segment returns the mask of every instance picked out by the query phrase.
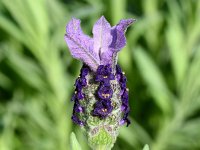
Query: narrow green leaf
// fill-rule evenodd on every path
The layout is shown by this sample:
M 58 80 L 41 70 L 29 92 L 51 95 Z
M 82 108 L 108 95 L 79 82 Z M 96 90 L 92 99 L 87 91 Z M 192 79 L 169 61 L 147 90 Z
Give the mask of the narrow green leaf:
M 172 97 L 170 92 L 164 80 L 164 78 L 162 74 L 159 69 L 147 53 L 141 48 L 137 48 L 133 51 L 134 53 L 134 57 L 137 65 L 139 69 L 141 74 L 145 81 L 149 89 L 151 94 L 154 98 L 153 100 L 155 101 L 155 102 L 163 112 L 167 114 L 171 112 L 172 108 Z
M 7 18 L 5 17 L 7 16 L 0 15 L 0 28 L 6 31 L 7 32 L 15 38 L 20 41 L 23 42 L 23 38 L 24 34 L 22 33 L 16 25 Z
M 146 130 L 141 126 L 134 120 L 131 119 L 132 125 L 127 128 L 128 127 L 123 127 L 121 128 L 119 138 L 121 138 L 134 148 L 137 149 L 142 143 L 142 145 L 147 143 L 151 143 L 152 141 L 152 140 Z
M 144 150 L 150 150 L 149 145 L 146 144 L 143 149 Z
M 72 131 L 70 138 L 70 142 L 71 150 L 81 150 L 80 144 L 78 142 L 76 138 L 76 136 Z
M 166 39 L 169 50 L 170 55 L 174 72 L 176 78 L 177 86 L 179 87 L 183 80 L 185 76 L 186 70 L 188 66 L 188 62 L 189 56 L 188 51 L 186 48 L 186 35 L 184 31 L 184 29 L 181 24 L 183 24 L 182 23 L 179 16 L 181 11 L 178 5 L 175 1 L 169 1 L 173 3 L 168 3 L 171 11 L 170 13 L 171 13 L 167 19 L 168 21 L 168 27 L 166 31 Z

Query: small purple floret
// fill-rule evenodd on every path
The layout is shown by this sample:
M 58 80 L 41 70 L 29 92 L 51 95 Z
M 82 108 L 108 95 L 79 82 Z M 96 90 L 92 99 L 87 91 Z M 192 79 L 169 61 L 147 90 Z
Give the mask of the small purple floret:
M 81 77 L 84 77 L 85 78 L 88 73 L 89 73 L 90 69 L 84 65 L 84 67 L 82 67 L 81 72 Z
M 81 92 L 83 91 L 79 91 L 78 93 L 77 91 L 77 98 L 78 100 L 82 100 L 84 97 L 84 93 Z
M 85 123 L 79 119 L 76 115 L 74 115 L 70 118 L 74 121 L 73 122 L 81 126 L 84 126 Z
M 95 105 L 95 107 L 93 111 L 93 115 L 96 116 L 101 117 L 99 118 L 104 118 L 108 116 L 109 112 L 110 114 L 113 108 L 111 104 L 111 101 L 109 100 L 99 100 Z
M 74 105 L 72 118 L 73 122 L 79 125 L 84 125 L 84 122 L 79 119 L 77 115 L 77 113 L 82 113 L 84 110 L 84 108 L 80 105 L 79 100 L 83 100 L 85 97 L 84 93 L 82 91 L 83 87 L 87 86 L 87 82 L 86 77 L 88 74 L 90 70 L 86 65 L 82 65 L 84 66 L 82 67 L 80 75 L 76 80 L 75 84 L 74 84 L 76 88 L 71 100 L 75 102 Z
M 127 123 L 127 127 L 130 123 L 130 120 L 128 119 L 128 115 L 130 111 L 129 105 L 128 102 L 129 97 L 128 96 L 128 91 L 126 87 L 126 84 L 127 80 L 119 65 L 116 65 L 116 77 L 120 84 L 121 90 L 120 94 L 122 103 L 121 110 L 123 113 L 124 111 L 123 120 L 122 118 L 121 122 Z
M 107 65 L 103 66 L 104 65 L 100 65 L 97 70 L 96 75 L 95 81 L 103 83 L 106 85 L 109 85 L 110 81 L 110 80 L 114 80 L 115 78 L 116 77 L 112 74 L 112 70 L 111 65 Z
M 109 86 L 101 85 L 98 91 L 98 96 L 99 98 L 104 100 L 108 100 L 112 97 L 113 93 L 113 91 L 111 87 L 112 86 Z

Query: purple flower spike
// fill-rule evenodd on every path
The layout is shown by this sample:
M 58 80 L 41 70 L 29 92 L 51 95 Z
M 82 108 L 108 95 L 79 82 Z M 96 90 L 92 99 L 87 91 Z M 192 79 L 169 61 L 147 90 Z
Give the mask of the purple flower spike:
M 112 27 L 103 15 L 94 25 L 92 30 L 93 36 L 92 38 L 84 34 L 81 28 L 81 21 L 78 19 L 72 18 L 67 25 L 66 28 L 65 40 L 68 46 L 70 52 L 73 57 L 79 60 L 83 63 L 80 74 L 75 83 L 75 92 L 71 99 L 74 103 L 73 112 L 71 119 L 85 130 L 88 139 L 88 143 L 92 149 L 107 147 L 105 149 L 111 149 L 116 141 L 120 126 L 126 123 L 128 127 L 130 123 L 128 117 L 130 110 L 128 102 L 129 101 L 128 92 L 126 85 L 127 80 L 119 65 L 117 65 L 117 54 L 126 44 L 126 39 L 125 35 L 126 29 L 136 20 L 130 19 L 121 20 L 117 25 Z
M 94 116 L 99 116 L 100 118 L 104 118 L 108 116 L 109 112 L 110 114 L 113 108 L 111 104 L 111 101 L 107 100 L 101 100 L 99 101 L 95 104 L 95 107 L 93 113 Z
M 97 70 L 98 66 L 102 64 L 103 65 L 112 64 L 114 59 L 118 55 L 112 55 L 117 53 L 124 47 L 126 43 L 125 32 L 128 26 L 132 24 L 135 20 L 131 19 L 123 20 L 120 21 L 116 26 L 112 27 L 111 26 L 104 16 L 102 16 L 95 24 L 92 31 L 93 33 L 93 38 L 88 37 L 90 36 L 85 35 L 81 29 L 80 22 L 81 24 L 80 20 L 74 18 L 67 24 L 66 29 L 65 40 L 73 57 L 80 60 L 84 63 L 88 65 L 94 72 Z

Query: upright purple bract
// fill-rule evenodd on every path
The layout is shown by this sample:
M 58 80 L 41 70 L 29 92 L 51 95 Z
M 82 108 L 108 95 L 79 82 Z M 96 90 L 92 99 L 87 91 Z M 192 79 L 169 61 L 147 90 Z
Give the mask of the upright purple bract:
M 82 62 L 86 64 L 95 72 L 99 65 L 101 65 L 112 64 L 112 60 L 115 59 L 113 54 L 119 52 L 121 48 L 123 48 L 126 44 L 126 39 L 124 34 L 128 26 L 134 22 L 135 20 L 133 19 L 121 20 L 116 26 L 112 27 L 111 26 L 104 16 L 102 16 L 95 24 L 93 28 L 93 39 L 83 33 L 80 26 L 80 20 L 74 18 L 67 24 L 66 29 L 65 39 L 66 41 L 72 56 L 77 59 L 81 60 Z
M 90 66 L 92 70 L 96 70 L 99 64 L 100 64 L 100 60 L 98 56 L 98 55 L 95 54 L 93 50 L 93 39 L 83 33 L 80 26 L 80 20 L 76 19 L 73 18 L 68 24 L 66 28 L 65 40 L 66 40 L 68 46 L 72 56 L 75 58 L 80 60 Z

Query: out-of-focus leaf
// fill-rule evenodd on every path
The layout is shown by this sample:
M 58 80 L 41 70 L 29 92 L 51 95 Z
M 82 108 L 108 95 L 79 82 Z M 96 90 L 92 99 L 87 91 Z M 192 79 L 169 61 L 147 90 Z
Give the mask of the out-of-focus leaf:
M 174 71 L 174 72 L 176 79 L 178 88 L 179 87 L 183 80 L 185 76 L 186 70 L 188 66 L 189 55 L 188 52 L 186 45 L 186 35 L 185 35 L 183 27 L 181 25 L 181 20 L 180 22 L 177 14 L 181 15 L 180 14 L 180 9 L 177 3 L 175 2 L 170 1 L 173 3 L 168 3 L 171 11 L 171 15 L 168 16 L 168 27 L 166 31 L 166 38 L 169 49 L 170 54 Z
M 146 82 L 151 94 L 154 98 L 155 102 L 158 106 L 165 114 L 169 114 L 172 110 L 172 105 L 173 103 L 171 94 L 169 90 L 159 69 L 147 53 L 141 48 L 137 48 L 133 50 L 134 54 L 134 58 L 136 62 L 137 66 L 140 71 L 141 74 L 145 81 Z
M 196 51 L 194 57 L 189 66 L 189 67 L 188 71 L 187 76 L 185 79 L 185 81 L 181 89 L 181 97 L 180 97 L 183 102 L 181 103 L 183 103 L 186 110 L 185 111 L 187 112 L 187 116 L 189 116 L 191 115 L 200 108 L 200 91 L 199 93 L 200 85 L 200 77 L 199 79 L 200 71 L 200 46 L 199 46 Z
M 150 150 L 149 146 L 146 144 L 143 149 L 144 150 Z
M 71 150 L 81 150 L 80 144 L 78 142 L 74 133 L 72 131 L 70 139 L 71 141 Z
M 2 87 L 6 89 L 10 89 L 12 84 L 11 80 L 6 76 L 2 73 L 0 71 L 0 87 Z
M 131 119 L 132 125 L 127 128 L 128 127 L 123 127 L 121 128 L 119 137 L 123 139 L 129 144 L 133 147 L 136 148 L 141 144 L 151 143 L 151 139 L 152 140 L 149 135 L 145 130 L 145 129 L 140 126 L 136 121 L 132 120 Z
M 15 38 L 22 42 L 23 40 L 23 34 L 16 25 L 7 18 L 4 16 L 0 14 L 0 28 L 4 30 L 14 37 Z
M 181 129 L 174 133 L 174 137 L 173 135 L 172 138 L 169 139 L 169 143 L 172 148 L 173 146 L 173 149 L 179 149 L 177 150 L 186 149 L 199 149 L 200 147 L 200 132 L 198 132 L 200 127 L 200 119 L 194 119 L 196 120 L 191 120 L 184 123 L 184 124 L 181 128 Z
M 26 82 L 32 86 L 38 89 L 42 88 L 46 88 L 45 87 L 44 79 L 40 78 L 42 77 L 42 72 L 34 62 L 29 59 L 27 59 L 23 57 L 18 53 L 13 50 L 12 51 L 12 47 L 8 47 L 8 65 L 11 65 L 16 73 L 18 73 L 25 81 Z

